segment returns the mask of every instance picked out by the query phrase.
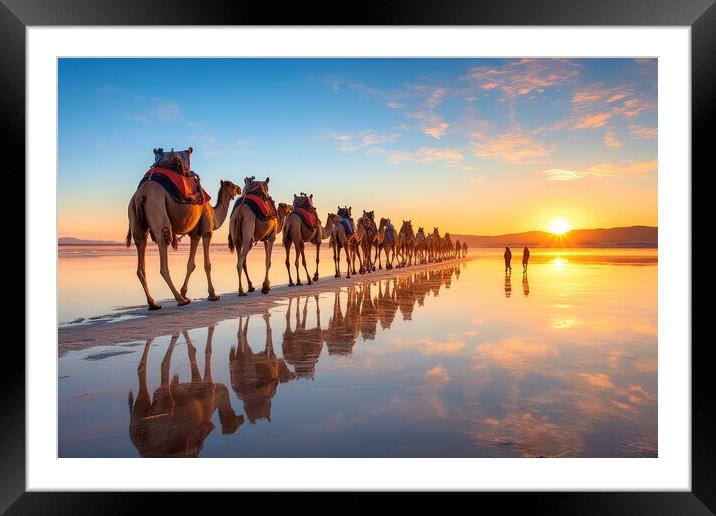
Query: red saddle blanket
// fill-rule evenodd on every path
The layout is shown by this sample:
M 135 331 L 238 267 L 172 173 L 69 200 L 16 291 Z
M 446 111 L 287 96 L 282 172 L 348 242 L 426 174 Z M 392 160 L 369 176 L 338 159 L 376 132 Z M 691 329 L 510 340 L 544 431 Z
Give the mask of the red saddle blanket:
M 232 213 L 240 205 L 245 204 L 251 208 L 254 213 L 259 219 L 264 220 L 277 217 L 277 212 L 273 203 L 268 199 L 264 199 L 254 194 L 245 194 L 237 200 L 232 210 Z
M 298 214 L 307 227 L 311 229 L 317 227 L 319 223 L 317 211 L 314 209 L 307 208 L 303 206 L 294 207 L 294 211 Z
M 197 175 L 184 176 L 174 171 L 158 167 L 151 167 L 145 174 L 140 184 L 148 180 L 158 181 L 172 196 L 178 202 L 194 204 L 202 204 L 208 202 L 211 198 L 209 194 L 204 190 Z

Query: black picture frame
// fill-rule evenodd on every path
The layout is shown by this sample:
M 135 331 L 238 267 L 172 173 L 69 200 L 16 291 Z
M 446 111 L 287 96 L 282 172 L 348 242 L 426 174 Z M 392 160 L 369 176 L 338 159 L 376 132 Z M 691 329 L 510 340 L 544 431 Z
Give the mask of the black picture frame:
M 161 0 L 0 0 L 0 108 L 4 148 L 14 150 L 24 170 L 25 126 L 25 30 L 27 26 L 148 25 L 411 25 L 686 26 L 691 27 L 692 117 L 692 235 L 707 235 L 709 216 L 697 210 L 697 197 L 708 192 L 709 162 L 716 97 L 716 0 L 552 0 L 532 1 L 520 0 L 364 1 L 351 10 L 347 4 L 293 3 L 265 3 L 229 1 Z M 692 490 L 688 492 L 623 492 L 488 494 L 481 495 L 499 503 L 502 511 L 521 505 L 539 513 L 622 514 L 712 514 L 716 509 L 716 435 L 711 364 L 707 357 L 708 341 L 692 338 L 693 342 L 678 343 L 692 348 Z M 81 514 L 134 512 L 147 495 L 139 493 L 57 493 L 25 492 L 25 353 L 19 346 L 6 350 L 5 360 L 13 364 L 2 376 L 3 437 L 0 441 L 0 509 L 10 514 Z M 716 259 L 705 253 L 692 256 L 692 285 L 705 283 Z M 188 510 L 190 496 L 159 494 L 163 512 L 172 510 L 172 504 Z M 711 305 L 692 300 L 692 336 Z M 33 271 L 25 269 L 26 278 Z

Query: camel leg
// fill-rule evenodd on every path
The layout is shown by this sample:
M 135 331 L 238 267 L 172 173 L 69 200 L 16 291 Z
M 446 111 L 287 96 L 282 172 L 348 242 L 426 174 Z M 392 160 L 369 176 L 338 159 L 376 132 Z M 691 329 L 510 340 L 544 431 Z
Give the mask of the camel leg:
M 179 333 L 177 332 L 172 334 L 170 342 L 164 357 L 161 363 L 160 373 L 160 383 L 161 387 L 167 387 L 169 384 L 169 377 L 171 357 L 174 348 L 179 337 Z
M 287 238 L 283 243 L 285 249 L 286 255 L 285 263 L 289 279 L 288 286 L 293 286 L 295 285 L 292 279 L 290 265 L 290 251 L 291 241 Z
M 344 250 L 345 250 L 347 265 L 347 274 L 346 278 L 350 278 L 351 272 L 351 256 L 350 258 L 351 253 L 350 249 L 347 245 Z
M 191 340 L 186 330 L 181 330 L 184 337 L 187 347 L 188 356 L 190 364 L 191 378 L 192 383 L 201 383 L 201 377 L 196 360 L 196 349 Z
M 340 270 L 340 249 L 336 242 L 332 242 L 333 256 L 335 272 L 334 277 L 337 278 L 341 277 Z
M 137 369 L 139 388 L 136 403 L 133 408 L 140 413 L 144 413 L 151 405 L 151 400 L 149 392 L 147 377 L 147 358 L 150 347 L 154 339 L 150 338 L 146 342 L 142 357 Z M 130 399 L 130 415 L 132 411 L 132 394 L 130 390 L 129 401 Z
M 269 278 L 269 272 L 271 265 L 271 257 L 273 244 L 273 240 L 264 240 L 265 252 L 265 278 L 262 287 L 261 294 L 267 294 L 271 289 Z
M 183 297 L 185 297 L 188 290 L 189 279 L 192 273 L 195 269 L 195 257 L 200 237 L 198 236 L 191 236 L 190 243 L 190 248 L 189 255 L 187 263 L 187 270 L 184 282 L 181 288 L 180 292 Z M 206 255 L 205 257 L 205 264 L 206 262 Z
M 307 284 L 309 285 L 313 284 L 309 273 L 307 267 L 307 262 L 305 256 L 305 243 L 301 240 L 300 247 L 302 264 L 307 276 Z
M 245 260 L 242 268 L 246 278 L 248 286 L 247 291 L 248 292 L 254 292 L 255 290 L 248 274 L 247 267 L 247 261 Z
M 294 262 L 297 277 L 296 281 L 296 285 L 302 285 L 300 278 L 299 263 L 302 251 L 302 240 L 300 236 L 294 243 L 295 259 L 295 264 Z
M 318 269 L 319 265 L 320 249 L 321 244 L 320 239 L 316 245 L 316 269 L 313 277 L 313 281 L 315 282 L 319 280 L 319 276 Z
M 211 363 L 212 347 L 213 335 L 215 327 L 213 325 L 208 327 L 208 331 L 205 350 L 205 359 L 204 378 L 204 382 L 209 383 L 213 383 L 213 380 L 211 370 Z
M 237 270 L 239 278 L 239 287 L 238 296 L 245 296 L 246 293 L 243 288 L 241 277 L 241 273 L 246 261 L 246 257 L 250 249 L 251 243 L 250 241 L 243 241 L 242 246 L 237 255 Z
M 242 238 L 241 239 L 242 244 L 240 250 L 237 249 L 237 271 L 239 279 L 239 287 L 238 296 L 245 296 L 246 294 L 243 289 L 241 278 L 241 272 L 245 265 L 247 255 L 251 247 L 255 228 L 255 221 L 250 220 L 247 218 L 242 219 L 240 227 L 238 229 Z
M 168 266 L 168 243 L 164 242 L 159 243 L 160 269 L 161 274 L 178 303 L 178 306 L 182 306 L 190 303 L 190 300 L 182 296 L 180 292 L 176 290 L 171 278 Z
M 208 289 L 208 300 L 212 301 L 216 301 L 220 299 L 220 296 L 216 294 L 211 277 L 211 273 L 212 267 L 210 259 L 210 247 L 212 235 L 213 234 L 209 233 L 202 236 L 202 241 L 204 260 L 204 268 L 207 279 Z
M 147 239 L 146 234 L 142 235 L 138 235 L 134 234 L 134 239 L 137 250 L 138 265 L 137 266 L 137 275 L 145 293 L 149 310 L 156 310 L 161 308 L 161 305 L 157 304 L 152 297 L 149 292 L 146 278 L 145 265 L 145 254 L 147 243 Z

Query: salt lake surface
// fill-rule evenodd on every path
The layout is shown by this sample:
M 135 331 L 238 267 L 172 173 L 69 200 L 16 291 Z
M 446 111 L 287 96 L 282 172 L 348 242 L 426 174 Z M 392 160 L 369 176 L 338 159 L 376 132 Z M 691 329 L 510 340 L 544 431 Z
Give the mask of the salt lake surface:
M 657 457 L 657 250 L 533 250 L 527 275 L 521 274 L 520 251 L 514 253 L 512 276 L 505 277 L 500 250 L 470 250 L 471 261 L 454 264 L 437 264 L 430 270 L 397 272 L 395 277 L 372 282 L 370 275 L 362 276 L 356 285 L 302 297 L 299 287 L 267 312 L 220 321 L 211 327 L 177 328 L 173 335 L 65 352 L 58 359 L 60 457 L 543 457 Z M 71 249 L 58 255 L 59 322 L 105 314 L 118 307 L 143 304 L 142 292 L 134 274 L 136 259 L 121 248 Z M 236 291 L 235 256 L 214 252 L 214 280 L 218 293 Z M 157 299 L 168 298 L 152 256 L 147 263 L 151 287 Z M 190 297 L 204 298 L 206 282 L 200 261 L 191 282 Z M 257 286 L 263 273 L 263 250 L 254 250 L 249 266 Z M 282 247 L 272 267 L 272 284 L 286 283 Z M 186 258 L 174 252 L 171 269 L 176 283 L 181 283 Z M 321 258 L 321 282 L 331 282 L 333 263 L 328 254 Z

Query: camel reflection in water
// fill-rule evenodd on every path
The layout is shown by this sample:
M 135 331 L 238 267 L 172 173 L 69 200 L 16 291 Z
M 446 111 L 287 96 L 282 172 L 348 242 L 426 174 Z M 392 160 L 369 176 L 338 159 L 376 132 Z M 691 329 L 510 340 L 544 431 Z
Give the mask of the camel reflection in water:
M 211 420 L 214 411 L 218 408 L 223 434 L 233 434 L 244 421 L 244 416 L 237 416 L 230 404 L 228 390 L 225 385 L 213 382 L 211 372 L 212 339 L 214 330 L 213 326 L 208 328 L 205 352 L 205 371 L 202 379 L 196 361 L 196 350 L 186 331 L 182 332 L 187 345 L 191 371 L 191 382 L 179 383 L 179 377 L 175 374 L 170 383 L 169 378 L 171 357 L 179 335 L 173 334 L 161 365 L 161 386 L 150 396 L 147 380 L 147 356 L 153 339 L 147 340 L 138 368 L 139 390 L 135 403 L 132 390 L 128 399 L 130 415 L 130 439 L 142 457 L 197 457 L 207 437 L 215 428 Z
M 314 328 L 307 330 L 306 324 L 309 296 L 305 297 L 302 316 L 299 312 L 301 298 L 296 299 L 296 320 L 295 329 L 291 330 L 290 317 L 291 307 L 293 299 L 290 297 L 286 313 L 286 326 L 283 336 L 282 350 L 284 358 L 294 369 L 296 378 L 313 379 L 317 363 L 323 347 L 323 334 L 320 319 L 320 307 L 318 301 L 318 295 L 314 295 L 317 321 Z
M 326 329 L 321 328 L 319 295 L 290 297 L 286 309 L 281 358 L 274 351 L 269 313 L 262 314 L 266 332 L 262 351 L 254 352 L 248 341 L 249 317 L 238 317 L 237 345 L 231 347 L 229 354 L 229 369 L 231 385 L 250 424 L 262 420 L 271 421 L 271 404 L 279 385 L 300 379 L 314 379 L 324 342 L 330 355 L 343 356 L 352 355 L 359 335 L 366 341 L 376 339 L 379 324 L 383 331 L 390 329 L 399 310 L 404 321 L 411 321 L 416 304 L 421 307 L 430 293 L 436 298 L 442 286 L 449 288 L 454 275 L 459 277 L 459 265 L 431 271 L 422 271 L 385 280 L 351 286 L 333 293 L 333 310 Z M 213 427 L 211 420 L 217 407 L 223 434 L 233 434 L 244 421 L 244 416 L 236 414 L 231 406 L 227 386 L 212 381 L 211 368 L 212 338 L 215 330 L 212 325 L 208 330 L 205 354 L 205 371 L 202 379 L 196 361 L 196 351 L 186 331 L 182 332 L 187 344 L 191 373 L 191 382 L 179 383 L 177 374 L 169 381 L 170 360 L 179 335 L 173 334 L 161 365 L 161 384 L 151 399 L 148 389 L 146 369 L 147 355 L 153 340 L 147 341 L 138 369 L 139 392 L 135 403 L 131 390 L 129 396 L 131 441 L 143 457 L 197 457 Z M 315 307 L 316 319 L 314 328 L 306 329 L 309 304 Z M 291 326 L 291 316 L 295 302 L 295 325 Z
M 267 312 L 263 317 L 266 329 L 264 351 L 254 353 L 248 342 L 248 326 L 250 317 L 239 318 L 239 329 L 237 334 L 238 346 L 232 346 L 229 356 L 229 367 L 232 387 L 238 398 L 242 401 L 246 415 L 252 424 L 261 419 L 271 420 L 271 401 L 276 392 L 279 383 L 285 383 L 295 378 L 296 374 L 289 370 L 285 360 L 277 357 L 274 351 L 271 328 L 269 320 L 270 316 Z

